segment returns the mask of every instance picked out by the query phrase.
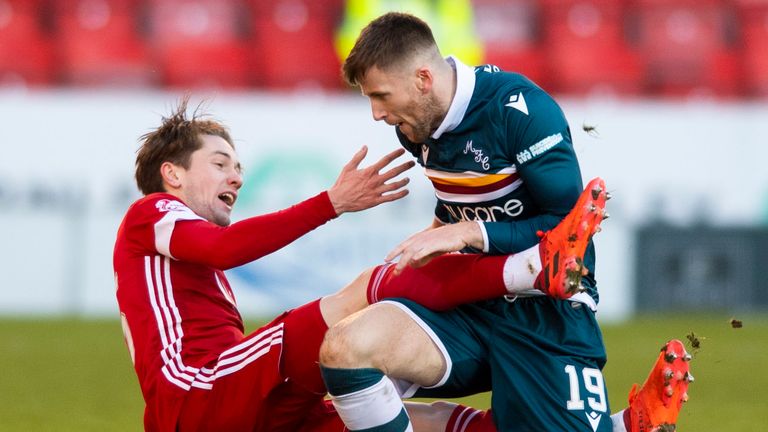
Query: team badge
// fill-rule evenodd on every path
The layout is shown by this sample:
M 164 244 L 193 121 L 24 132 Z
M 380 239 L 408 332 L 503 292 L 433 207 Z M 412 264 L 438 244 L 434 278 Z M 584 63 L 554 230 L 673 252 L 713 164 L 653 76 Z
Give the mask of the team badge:
M 155 205 L 159 212 L 182 211 L 186 209 L 186 206 L 180 202 L 175 200 L 162 199 L 158 201 Z

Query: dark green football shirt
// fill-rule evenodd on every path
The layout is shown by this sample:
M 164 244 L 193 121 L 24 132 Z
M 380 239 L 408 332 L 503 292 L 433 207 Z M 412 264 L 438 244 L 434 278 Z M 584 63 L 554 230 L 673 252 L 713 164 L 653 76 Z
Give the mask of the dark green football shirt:
M 549 94 L 520 74 L 505 72 L 492 65 L 479 66 L 473 69 L 449 57 L 457 72 L 457 89 L 445 120 L 425 143 L 412 143 L 397 130 L 398 137 L 402 145 L 415 156 L 433 185 L 437 199 L 435 214 L 441 222 L 481 221 L 486 239 L 486 254 L 510 254 L 520 252 L 538 243 L 537 231 L 553 229 L 574 205 L 583 189 L 578 161 L 573 148 L 570 130 L 562 110 Z M 593 272 L 595 265 L 594 249 L 591 242 L 584 259 L 590 273 L 583 281 L 593 299 L 598 301 Z

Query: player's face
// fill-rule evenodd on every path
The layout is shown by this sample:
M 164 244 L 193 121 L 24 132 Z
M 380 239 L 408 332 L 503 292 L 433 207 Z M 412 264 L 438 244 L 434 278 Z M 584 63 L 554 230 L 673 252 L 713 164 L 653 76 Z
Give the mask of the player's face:
M 438 126 L 443 117 L 441 110 L 434 94 L 430 91 L 424 92 L 419 85 L 419 79 L 417 75 L 409 70 L 404 71 L 400 70 L 384 71 L 374 66 L 368 70 L 360 84 L 362 93 L 369 98 L 374 119 L 397 127 L 412 143 L 423 143 Z
M 220 137 L 211 135 L 201 135 L 203 146 L 191 155 L 189 169 L 179 169 L 179 177 L 181 184 L 180 194 L 183 201 L 197 214 L 209 221 L 221 226 L 229 225 L 232 208 L 237 198 L 238 191 L 242 185 L 242 178 L 239 160 L 234 150 L 227 141 Z

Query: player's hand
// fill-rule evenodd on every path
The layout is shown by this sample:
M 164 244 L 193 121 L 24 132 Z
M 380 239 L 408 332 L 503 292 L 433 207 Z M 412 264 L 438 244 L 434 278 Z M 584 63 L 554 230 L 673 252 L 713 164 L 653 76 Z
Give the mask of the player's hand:
M 482 249 L 484 242 L 481 229 L 476 222 L 460 222 L 422 231 L 411 236 L 401 243 L 386 256 L 385 261 L 391 261 L 400 256 L 393 272 L 398 275 L 406 266 L 417 267 L 423 266 L 433 258 L 442 254 L 461 250 L 467 247 Z
M 360 164 L 367 154 L 368 146 L 363 146 L 343 168 L 335 183 L 328 191 L 329 198 L 338 216 L 346 212 L 355 212 L 371 208 L 383 203 L 397 200 L 406 196 L 408 191 L 405 187 L 409 181 L 407 177 L 388 183 L 386 183 L 414 166 L 414 162 L 410 161 L 391 168 L 382 173 L 381 171 L 389 166 L 396 159 L 404 153 L 403 149 L 396 150 L 388 154 L 375 163 L 367 167 L 359 168 Z

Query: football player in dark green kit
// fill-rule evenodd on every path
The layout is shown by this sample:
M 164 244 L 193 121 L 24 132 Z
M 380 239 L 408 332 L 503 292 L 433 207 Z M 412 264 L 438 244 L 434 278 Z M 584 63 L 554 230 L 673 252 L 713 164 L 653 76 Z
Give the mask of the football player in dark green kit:
M 667 344 L 648 382 L 635 398 L 639 402 L 611 418 L 602 370 L 607 357 L 595 315 L 599 298 L 594 277 L 595 257 L 591 241 L 582 262 L 590 272 L 583 277 L 579 291 L 566 300 L 552 297 L 537 289 L 436 313 L 409 300 L 391 299 L 374 305 L 344 320 L 328 332 L 320 356 L 324 377 L 338 411 L 350 430 L 381 431 L 413 430 L 404 412 L 393 399 L 401 397 L 454 397 L 492 390 L 492 422 L 501 431 L 651 431 L 675 421 L 688 384 L 686 356 L 676 344 Z M 390 13 L 376 19 L 363 30 L 343 67 L 345 78 L 369 98 L 374 119 L 395 126 L 398 139 L 424 169 L 435 190 L 437 200 L 432 228 L 414 235 L 393 249 L 387 259 L 400 258 L 397 264 L 384 268 L 382 277 L 394 277 L 407 266 L 419 266 L 438 254 L 470 251 L 496 255 L 521 253 L 538 244 L 540 233 L 553 229 L 573 207 L 584 188 L 566 117 L 556 102 L 544 91 L 522 75 L 505 72 L 492 65 L 469 67 L 453 57 L 442 58 L 428 25 L 408 14 Z M 362 421 L 373 411 L 382 419 L 378 424 Z M 393 409 L 391 419 L 379 414 Z

